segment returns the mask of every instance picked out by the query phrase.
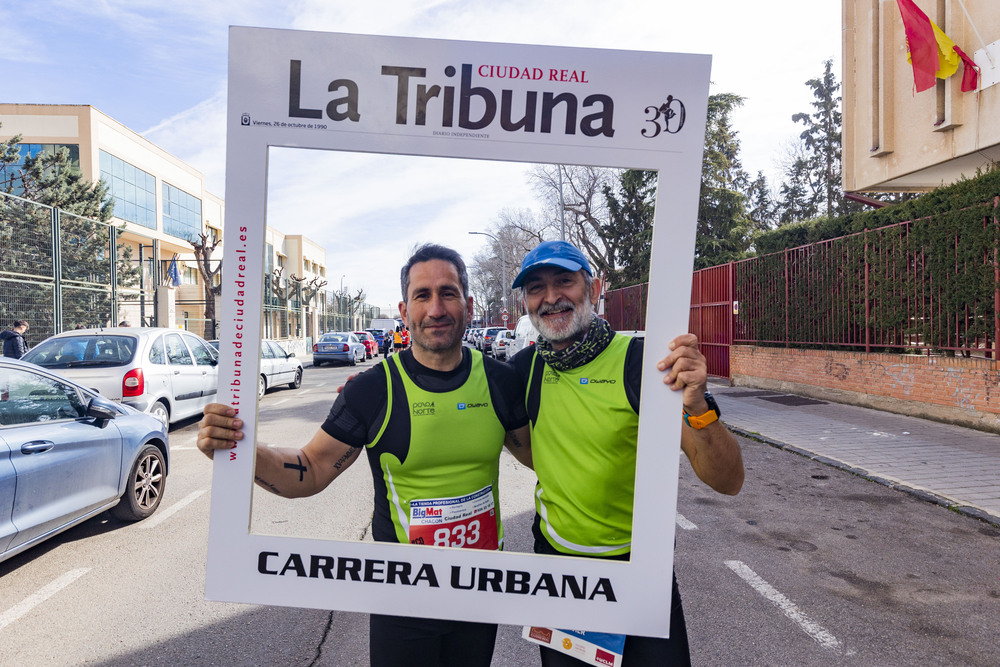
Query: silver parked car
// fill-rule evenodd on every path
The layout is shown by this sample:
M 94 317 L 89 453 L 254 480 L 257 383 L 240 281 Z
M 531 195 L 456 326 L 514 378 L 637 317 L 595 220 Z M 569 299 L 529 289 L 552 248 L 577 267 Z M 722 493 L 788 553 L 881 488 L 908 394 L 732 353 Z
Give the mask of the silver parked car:
M 218 382 L 217 353 L 206 341 L 191 332 L 166 328 L 111 327 L 68 331 L 48 338 L 28 352 L 22 359 L 55 372 L 112 400 L 153 415 L 166 424 L 201 414 L 205 405 L 215 400 Z
M 317 368 L 323 363 L 327 363 L 335 361 L 345 363 L 354 366 L 360 361 L 364 361 L 366 357 L 365 345 L 352 332 L 330 332 L 322 335 L 313 346 L 313 363 Z
M 108 509 L 122 520 L 141 520 L 152 514 L 160 503 L 164 491 L 169 460 L 167 425 L 155 418 L 106 399 L 58 375 L 19 360 L 0 358 L 0 562 Z
M 513 341 L 514 335 L 513 330 L 505 329 L 501 329 L 494 338 L 491 344 L 491 352 L 493 357 L 497 359 L 506 359 L 508 345 Z

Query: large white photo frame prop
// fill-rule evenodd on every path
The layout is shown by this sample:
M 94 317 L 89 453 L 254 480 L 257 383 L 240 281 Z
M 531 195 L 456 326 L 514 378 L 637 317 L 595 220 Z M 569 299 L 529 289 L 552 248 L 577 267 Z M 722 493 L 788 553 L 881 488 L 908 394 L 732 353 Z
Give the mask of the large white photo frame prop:
M 240 409 L 245 439 L 236 449 L 215 455 L 206 585 L 207 599 L 240 602 L 666 636 L 669 622 L 681 420 L 680 394 L 665 387 L 654 363 L 668 354 L 668 340 L 687 330 L 693 254 L 710 71 L 710 56 L 400 38 L 234 27 L 230 31 L 226 193 L 219 387 L 219 401 Z M 343 542 L 258 535 L 249 531 L 256 431 L 256 381 L 260 336 L 268 152 L 270 146 L 557 164 L 595 165 L 659 171 L 648 306 L 631 561 L 625 562 L 381 543 Z

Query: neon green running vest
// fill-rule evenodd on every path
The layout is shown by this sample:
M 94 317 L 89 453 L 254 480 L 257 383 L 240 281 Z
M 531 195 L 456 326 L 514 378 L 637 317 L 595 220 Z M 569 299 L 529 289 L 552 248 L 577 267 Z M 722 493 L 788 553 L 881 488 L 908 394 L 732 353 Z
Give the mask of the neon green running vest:
M 497 416 L 491 398 L 482 355 L 477 351 L 471 351 L 471 367 L 469 376 L 462 386 L 452 391 L 437 393 L 423 390 L 409 378 L 398 354 L 385 361 L 388 402 L 385 419 L 378 434 L 368 448 L 377 450 L 393 414 L 400 409 L 409 412 L 409 444 L 403 462 L 394 454 L 383 452 L 377 456 L 384 481 L 389 510 L 398 542 L 411 543 L 411 502 L 432 499 L 460 499 L 488 487 L 492 496 L 497 544 L 501 546 L 503 538 L 498 489 L 499 459 L 505 436 L 505 429 Z M 392 375 L 388 366 L 394 363 L 405 389 L 406 405 L 393 404 Z M 465 546 L 456 538 L 447 546 Z M 430 540 L 419 543 L 434 544 Z
M 606 349 L 596 358 L 583 366 L 567 371 L 558 371 L 545 364 L 542 368 L 538 417 L 531 430 L 531 442 L 534 467 L 539 480 L 535 494 L 535 502 L 542 532 L 552 547 L 565 554 L 618 556 L 630 551 L 638 426 L 638 414 L 631 408 L 624 386 L 624 366 L 630 338 L 616 334 Z

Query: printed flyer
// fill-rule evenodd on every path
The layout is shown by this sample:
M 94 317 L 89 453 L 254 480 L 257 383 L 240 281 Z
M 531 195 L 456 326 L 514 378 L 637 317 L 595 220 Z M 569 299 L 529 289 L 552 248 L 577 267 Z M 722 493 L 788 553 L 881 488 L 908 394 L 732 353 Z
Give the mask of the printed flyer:
M 576 658 L 584 663 L 601 667 L 617 667 L 621 664 L 625 641 L 625 635 L 619 634 L 566 630 L 533 626 L 524 626 L 522 637 L 534 643 L 548 647 Z

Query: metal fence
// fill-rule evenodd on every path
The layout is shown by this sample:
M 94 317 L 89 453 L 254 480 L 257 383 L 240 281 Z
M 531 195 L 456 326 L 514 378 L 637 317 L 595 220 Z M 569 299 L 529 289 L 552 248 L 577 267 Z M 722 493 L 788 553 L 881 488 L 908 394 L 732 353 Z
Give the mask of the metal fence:
M 989 204 L 896 224 L 694 272 L 689 327 L 698 336 L 712 375 L 729 377 L 729 347 L 732 343 L 950 356 L 956 355 L 997 359 L 1000 332 L 1000 198 L 996 198 Z M 609 291 L 605 299 L 605 317 L 616 330 L 644 329 L 648 284 Z
M 648 296 L 648 282 L 620 289 L 607 291 L 605 295 L 604 317 L 614 329 L 620 331 L 645 330 L 645 319 Z
M 732 342 L 774 345 L 970 356 L 996 358 L 1000 319 L 1000 268 L 998 262 L 1000 235 L 994 200 L 992 214 L 968 216 L 959 224 L 945 225 L 939 218 L 910 221 L 737 262 L 734 266 L 733 292 L 739 310 Z
M 162 326 L 157 317 L 156 289 L 168 272 L 169 260 L 158 259 L 158 242 L 130 231 L 128 243 L 120 241 L 121 229 L 114 225 L 89 219 L 0 192 L 0 329 L 19 319 L 29 320 L 28 344 L 34 345 L 53 334 L 78 327 L 109 326 L 127 319 L 132 326 Z M 275 273 L 265 278 L 262 337 L 280 339 L 313 338 L 326 331 L 359 328 L 381 313 L 378 308 L 357 299 L 325 292 Z M 217 338 L 219 312 L 214 318 L 206 317 L 208 303 L 201 284 L 198 298 L 175 301 L 176 322 L 208 339 Z
M 97 326 L 114 322 L 123 303 L 143 299 L 143 292 L 134 288 L 138 271 L 130 269 L 130 253 L 117 244 L 118 229 L 114 226 L 12 196 L 0 193 L 0 324 L 6 325 L 16 319 L 26 319 L 30 322 L 29 344 L 66 329 L 82 326 Z

